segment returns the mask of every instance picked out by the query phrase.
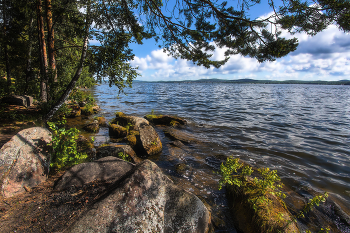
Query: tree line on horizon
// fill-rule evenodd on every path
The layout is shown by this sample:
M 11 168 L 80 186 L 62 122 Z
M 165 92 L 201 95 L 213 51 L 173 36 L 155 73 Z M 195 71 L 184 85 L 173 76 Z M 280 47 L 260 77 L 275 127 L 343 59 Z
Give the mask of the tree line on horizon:
M 43 120 L 48 120 L 64 102 L 73 88 L 77 86 L 91 86 L 96 82 L 107 78 L 110 86 L 115 84 L 121 92 L 125 86 L 131 86 L 133 80 L 139 75 L 136 68 L 128 63 L 135 57 L 129 46 L 132 42 L 142 44 L 143 40 L 153 38 L 171 56 L 192 61 L 196 65 L 217 68 L 226 63 L 231 55 L 236 54 L 254 58 L 260 62 L 269 61 L 285 56 L 297 48 L 298 42 L 297 38 L 288 39 L 281 37 L 281 30 L 288 30 L 291 34 L 303 32 L 313 36 L 331 24 L 336 24 L 343 31 L 350 32 L 350 2 L 345 0 L 285 0 L 281 1 L 267 0 L 272 12 L 268 17 L 251 19 L 249 15 L 250 7 L 261 4 L 260 0 L 242 0 L 230 2 L 207 0 L 180 0 L 176 1 L 156 0 L 0 0 L 0 22 L 1 26 L 0 41 L 0 97 L 11 93 L 32 95 L 48 106 Z M 212 60 L 213 51 L 217 47 L 226 49 L 225 58 L 219 61 Z M 93 40 L 97 43 L 88 43 Z

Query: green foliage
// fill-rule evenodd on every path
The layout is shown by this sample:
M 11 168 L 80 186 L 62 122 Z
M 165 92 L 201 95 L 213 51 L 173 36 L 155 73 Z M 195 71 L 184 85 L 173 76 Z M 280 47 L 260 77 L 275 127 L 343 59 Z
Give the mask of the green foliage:
M 118 155 L 119 158 L 123 160 L 128 162 L 132 162 L 132 161 L 128 154 L 127 154 L 123 152 L 119 152 Z
M 130 127 L 133 127 L 134 126 L 130 123 L 129 123 L 125 126 L 127 133 L 128 135 L 130 131 Z
M 87 160 L 88 157 L 87 154 L 78 152 L 77 149 L 77 140 L 79 136 L 80 131 L 75 128 L 66 129 L 64 128 L 65 120 L 55 123 L 51 122 L 47 122 L 48 125 L 52 132 L 52 144 L 53 152 L 51 158 L 50 167 L 60 170 L 62 168 L 78 164 Z
M 282 185 L 280 177 L 277 174 L 277 170 L 271 170 L 268 168 L 260 168 L 256 170 L 257 174 L 256 176 L 252 177 L 253 171 L 252 167 L 239 162 L 239 158 L 228 157 L 226 163 L 221 163 L 220 172 L 221 178 L 219 182 L 219 190 L 226 185 L 232 185 L 240 188 L 241 192 L 245 194 L 247 198 L 247 201 L 257 214 L 258 214 L 261 209 L 265 208 L 269 208 L 270 199 L 268 197 L 269 194 L 284 198 L 286 195 L 281 191 Z M 313 206 L 319 206 L 320 203 L 325 201 L 329 194 L 325 193 L 324 194 L 313 197 L 297 215 L 292 217 L 292 219 L 286 222 L 281 212 L 277 216 L 277 222 L 282 222 L 286 229 L 290 223 L 300 218 L 304 218 L 306 213 L 312 210 Z M 322 228 L 320 232 L 328 232 L 329 228 Z

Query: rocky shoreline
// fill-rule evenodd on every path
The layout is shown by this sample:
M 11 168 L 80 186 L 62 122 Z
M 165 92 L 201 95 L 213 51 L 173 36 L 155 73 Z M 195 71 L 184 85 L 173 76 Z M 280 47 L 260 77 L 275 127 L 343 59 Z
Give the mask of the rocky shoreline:
M 197 137 L 181 130 L 187 122 L 179 117 L 149 115 L 143 118 L 117 113 L 115 118 L 108 124 L 104 118 L 95 118 L 90 124 L 94 124 L 97 131 L 101 127 L 108 127 L 110 136 L 123 144 L 114 143 L 94 149 L 93 161 L 77 165 L 67 170 L 64 174 L 60 173 L 43 182 L 34 182 L 29 178 L 42 177 L 47 178 L 48 169 L 42 159 L 38 162 L 34 162 L 40 169 L 33 166 L 33 159 L 22 161 L 18 154 L 28 154 L 20 151 L 21 146 L 13 146 L 17 151 L 4 152 L 9 146 L 4 145 L 0 152 L 0 156 L 8 154 L 17 155 L 4 163 L 5 159 L 1 159 L 1 185 L 10 187 L 8 180 L 12 177 L 13 183 L 17 184 L 16 194 L 11 197 L 2 190 L 1 205 L 0 203 L 2 225 L 0 229 L 3 232 L 26 232 L 30 231 L 43 232 L 93 232 L 100 231 L 123 232 L 196 232 L 213 232 L 220 228 L 220 221 L 207 203 L 195 195 L 183 190 L 173 183 L 161 170 L 158 166 L 146 158 L 161 153 L 163 147 L 162 142 L 153 126 L 162 128 L 165 135 L 172 139 L 172 145 L 167 149 L 176 156 L 191 152 L 187 148 L 186 144 L 193 143 L 204 143 Z M 24 142 L 24 148 L 31 144 L 28 149 L 34 151 L 35 158 L 49 156 L 41 153 L 45 151 L 43 144 L 49 140 L 41 137 L 25 138 L 23 134 L 31 135 L 28 131 L 38 131 L 37 135 L 44 135 L 41 131 L 46 129 L 31 128 L 17 135 L 9 143 L 19 138 Z M 254 232 L 245 227 L 252 224 L 252 214 L 242 212 L 231 199 L 234 217 L 237 226 L 244 232 Z M 350 221 L 347 215 L 337 208 L 338 216 L 342 216 L 342 221 L 350 227 Z M 181 163 L 175 168 L 179 174 L 189 169 L 186 164 Z M 126 162 L 118 158 L 119 152 L 128 155 L 131 162 Z M 287 232 L 298 232 L 297 228 L 291 231 L 289 227 Z M 35 170 L 38 175 L 33 175 Z M 239 217 L 245 216 L 245 220 Z M 12 173 L 18 171 L 17 175 Z M 336 230 L 337 226 L 331 228 Z

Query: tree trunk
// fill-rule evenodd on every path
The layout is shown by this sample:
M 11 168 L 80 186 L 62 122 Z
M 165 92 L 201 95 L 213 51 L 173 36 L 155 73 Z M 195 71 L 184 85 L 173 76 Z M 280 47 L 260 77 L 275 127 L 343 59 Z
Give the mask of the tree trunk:
M 9 59 L 8 48 L 8 44 L 7 33 L 9 22 L 8 24 L 7 11 L 7 2 L 4 0 L 2 5 L 3 7 L 3 32 L 4 40 L 3 45 L 4 53 L 4 57 L 6 69 L 7 85 L 7 94 L 10 94 L 11 84 L 11 72 Z
M 53 81 L 56 82 L 57 82 L 57 78 L 56 63 L 54 51 L 54 33 L 52 15 L 52 9 L 51 0 L 45 0 L 46 8 L 46 19 L 47 23 L 48 39 L 48 51 L 49 61 L 49 65 L 53 73 L 52 75 L 53 77 Z
M 25 93 L 29 92 L 28 91 L 28 87 L 29 83 L 32 78 L 33 74 L 32 67 L 32 54 L 33 40 L 32 31 L 31 29 L 33 25 L 34 19 L 32 18 L 31 17 L 30 26 L 28 30 L 28 52 L 27 57 L 28 55 L 27 61 L 27 65 L 25 75 L 26 73 L 26 80 Z
M 42 2 L 43 1 L 39 0 L 37 2 L 37 13 L 38 27 L 39 45 L 40 53 L 41 73 L 41 86 L 40 84 L 41 92 L 41 98 L 42 102 L 47 102 L 49 89 L 47 79 L 48 75 L 47 74 L 48 70 L 47 55 L 45 37 L 44 28 L 43 13 L 42 6 Z
M 46 123 L 57 111 L 63 104 L 68 97 L 70 93 L 73 89 L 75 87 L 76 83 L 79 79 L 83 69 L 84 62 L 86 58 L 88 46 L 88 41 L 90 26 L 91 22 L 90 21 L 90 6 L 88 6 L 87 9 L 87 13 L 86 24 L 84 40 L 81 57 L 78 65 L 77 70 L 71 81 L 64 92 L 47 114 L 43 117 L 43 121 Z

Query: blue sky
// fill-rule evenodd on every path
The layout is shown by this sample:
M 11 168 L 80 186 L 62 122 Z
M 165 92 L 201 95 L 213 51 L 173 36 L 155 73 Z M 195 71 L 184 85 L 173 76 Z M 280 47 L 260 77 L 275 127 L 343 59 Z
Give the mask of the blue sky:
M 146 40 L 143 45 L 130 45 L 136 55 L 131 65 L 135 67 L 139 67 L 138 71 L 142 76 L 138 77 L 137 80 L 151 81 L 190 80 L 210 78 L 233 79 L 250 78 L 259 80 L 324 80 L 328 81 L 350 79 L 350 35 L 339 30 L 335 25 L 331 25 L 327 29 L 313 37 L 302 34 L 296 34 L 292 36 L 287 32 L 281 33 L 285 38 L 297 37 L 299 41 L 299 45 L 297 50 L 284 57 L 272 62 L 259 63 L 254 59 L 237 55 L 231 56 L 229 61 L 224 65 L 218 69 L 214 68 L 207 69 L 193 64 L 192 62 L 167 56 L 156 44 L 153 40 Z M 269 14 L 270 9 L 262 4 L 251 8 L 251 18 L 259 17 L 263 17 Z M 214 59 L 224 59 L 224 51 L 221 49 L 216 49 L 213 56 Z

